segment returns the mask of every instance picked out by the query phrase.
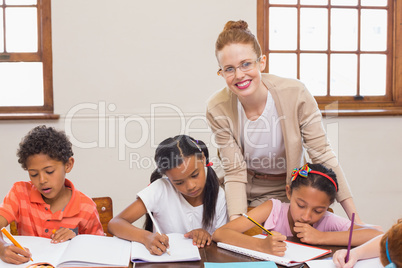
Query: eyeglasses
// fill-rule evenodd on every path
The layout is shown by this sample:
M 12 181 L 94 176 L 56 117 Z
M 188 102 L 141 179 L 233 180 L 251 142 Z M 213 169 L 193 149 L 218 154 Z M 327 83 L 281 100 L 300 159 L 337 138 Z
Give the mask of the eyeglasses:
M 246 61 L 244 62 L 240 65 L 236 67 L 231 66 L 227 67 L 224 69 L 220 68 L 217 73 L 219 75 L 221 75 L 227 78 L 235 75 L 236 69 L 240 69 L 242 72 L 246 72 L 251 70 L 255 68 L 256 64 L 256 63 L 260 61 L 261 57 L 260 56 L 257 60 L 253 61 Z

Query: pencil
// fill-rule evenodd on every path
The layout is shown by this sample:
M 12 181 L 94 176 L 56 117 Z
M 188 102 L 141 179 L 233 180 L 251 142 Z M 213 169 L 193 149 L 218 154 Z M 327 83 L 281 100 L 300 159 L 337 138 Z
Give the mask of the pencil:
M 354 223 L 355 213 L 352 213 L 352 216 L 350 229 L 349 240 L 348 244 L 347 253 L 345 258 L 345 262 L 346 264 L 349 260 L 350 251 L 352 238 L 353 228 Z
M 268 234 L 271 235 L 273 234 L 257 222 L 244 213 L 242 215 L 252 222 Z
M 152 214 L 148 209 L 147 207 L 147 211 L 156 229 L 157 233 L 161 234 L 160 235 L 162 234 L 157 224 L 157 223 Z M 166 249 L 167 254 L 170 255 L 171 255 L 170 252 L 170 250 L 168 249 Z
M 23 250 L 26 251 L 15 239 L 8 231 L 4 226 L 1 230 L 3 233 L 14 245 Z M 32 260 L 34 259 L 30 258 L 31 261 L 34 261 Z

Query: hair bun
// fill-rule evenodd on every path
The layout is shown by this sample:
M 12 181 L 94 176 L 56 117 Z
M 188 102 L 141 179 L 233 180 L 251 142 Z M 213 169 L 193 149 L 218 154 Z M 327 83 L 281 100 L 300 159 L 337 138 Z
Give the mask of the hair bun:
M 248 23 L 242 20 L 238 20 L 240 21 L 229 21 L 225 24 L 224 31 L 235 29 L 246 30 L 248 29 Z

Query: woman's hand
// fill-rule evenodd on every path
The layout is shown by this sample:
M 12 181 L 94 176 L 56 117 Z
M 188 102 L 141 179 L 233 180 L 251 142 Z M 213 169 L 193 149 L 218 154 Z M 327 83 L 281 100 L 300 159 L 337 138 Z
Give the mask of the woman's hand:
M 333 261 L 337 268 L 351 268 L 355 265 L 359 258 L 355 252 L 356 251 L 351 250 L 349 256 L 349 260 L 346 264 L 345 261 L 345 259 L 347 254 L 347 250 L 346 249 L 342 249 L 335 252 L 333 256 Z
M 212 240 L 212 236 L 205 230 L 200 228 L 201 229 L 196 229 L 184 234 L 184 237 L 193 239 L 193 245 L 195 245 L 199 248 L 203 248 L 205 245 L 210 245 Z
M 149 233 L 144 244 L 145 246 L 151 254 L 156 255 L 161 255 L 165 252 L 166 252 L 169 247 L 169 239 L 167 235 L 165 234 L 153 233 Z
M 298 233 L 297 234 L 298 239 L 299 238 L 301 242 L 310 244 L 314 244 L 318 245 L 321 244 L 320 240 L 321 240 L 323 236 L 323 232 L 319 231 L 310 225 L 306 223 L 295 222 L 294 228 L 294 232 Z
M 272 231 L 272 235 L 268 235 L 265 239 L 261 239 L 257 240 L 258 242 L 263 244 L 259 246 L 261 247 L 263 252 L 264 252 L 278 256 L 283 256 L 285 255 L 286 247 L 286 243 L 283 241 L 286 240 L 286 236 L 285 236 L 278 232 Z
M 17 247 L 12 244 L 7 244 L 7 243 L 0 246 L 0 259 L 5 262 L 7 263 L 14 264 L 20 264 L 28 262 L 30 260 L 31 256 L 29 249 L 25 248 L 25 250 L 21 249 Z
M 69 240 L 75 237 L 76 235 L 76 233 L 70 229 L 66 228 L 61 228 L 56 231 L 57 230 L 53 230 L 53 234 L 51 236 L 51 243 L 55 243 L 53 244 L 64 242 Z

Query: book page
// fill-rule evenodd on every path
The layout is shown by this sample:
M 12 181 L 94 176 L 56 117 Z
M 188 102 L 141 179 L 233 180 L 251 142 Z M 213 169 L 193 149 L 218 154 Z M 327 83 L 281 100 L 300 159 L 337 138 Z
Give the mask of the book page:
M 273 261 L 279 264 L 287 266 L 292 266 L 302 263 L 311 259 L 317 258 L 327 254 L 331 252 L 330 250 L 323 249 L 301 244 L 285 241 L 287 249 L 284 256 L 282 257 L 277 256 L 257 251 L 235 246 L 220 242 L 217 243 L 218 247 L 224 248 L 241 254 L 253 257 L 258 259 L 265 260 Z M 266 238 L 266 236 L 262 235 L 257 235 L 256 238 Z
M 354 266 L 354 268 L 368 268 L 366 267 L 375 268 L 383 268 L 383 266 L 381 263 L 379 258 L 370 258 L 372 259 L 367 259 L 358 261 Z M 319 260 L 314 260 L 306 262 L 310 268 L 336 268 L 335 264 L 333 262 L 332 257 L 331 259 Z
M 330 250 L 327 250 L 302 244 L 295 243 L 287 241 L 285 241 L 287 249 L 286 249 L 285 253 L 284 258 L 293 261 L 300 262 L 304 262 L 327 254 L 331 252 Z
M 309 260 L 323 256 L 331 252 L 330 250 L 319 248 L 312 246 L 293 242 L 287 241 L 285 240 L 286 245 L 287 249 L 286 248 L 285 254 L 282 258 L 286 259 L 290 261 L 301 262 L 305 262 Z M 262 239 L 266 238 L 266 235 L 258 235 L 254 236 L 254 237 Z
M 32 261 L 19 265 L 5 263 L 0 259 L 0 268 L 22 268 L 27 266 L 27 265 L 39 263 L 46 263 L 50 264 L 54 266 L 57 264 L 60 257 L 68 245 L 70 241 L 65 242 L 57 244 L 51 244 L 51 239 L 39 237 L 29 236 L 13 236 L 21 246 L 28 249 L 32 254 L 33 263 Z M 6 242 L 11 243 L 5 236 L 3 237 Z
M 276 256 L 261 252 L 232 245 L 220 242 L 219 243 L 218 241 L 217 246 L 237 253 L 252 257 L 257 259 L 264 260 L 272 261 L 278 264 L 284 265 L 287 266 L 291 266 L 298 265 L 298 263 L 291 264 L 289 259 L 287 259 L 283 257 Z
M 205 268 L 245 268 L 243 267 L 252 268 L 275 268 L 279 267 L 274 263 L 276 262 L 268 261 L 253 261 L 251 262 L 246 262 L 248 263 L 242 262 L 234 262 L 224 263 L 204 262 L 204 264 Z
M 130 261 L 131 242 L 126 240 L 120 239 L 116 237 L 111 237 L 92 235 L 78 235 L 71 240 L 68 248 L 64 252 L 59 261 L 59 265 L 65 267 L 85 266 L 84 263 L 88 264 L 92 264 L 92 266 L 123 266 L 127 267 Z
M 198 247 L 192 244 L 192 239 L 185 238 L 183 234 L 167 234 L 168 238 L 169 236 L 170 256 L 166 253 L 162 254 L 161 256 L 153 255 L 148 251 L 144 245 L 138 242 L 132 242 L 131 256 L 132 262 L 169 262 L 192 261 L 197 261 L 201 259 L 199 252 Z
M 24 247 L 29 249 L 32 254 L 32 261 L 19 265 L 8 264 L 0 261 L 0 268 L 24 268 L 31 264 L 45 263 L 50 264 L 56 267 L 62 263 L 63 267 L 81 267 L 90 265 L 96 267 L 108 266 L 127 267 L 130 261 L 130 256 L 131 242 L 114 237 L 110 237 L 90 235 L 78 235 L 71 240 L 56 244 L 50 243 L 51 239 L 31 236 L 15 236 L 15 239 Z M 5 236 L 5 241 L 8 241 Z

